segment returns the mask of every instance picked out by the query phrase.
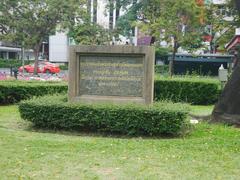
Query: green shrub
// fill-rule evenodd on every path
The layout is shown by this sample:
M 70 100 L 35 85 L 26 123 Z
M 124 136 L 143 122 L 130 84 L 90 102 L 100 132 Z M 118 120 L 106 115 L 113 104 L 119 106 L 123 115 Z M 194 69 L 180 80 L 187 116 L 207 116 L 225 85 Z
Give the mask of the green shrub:
M 68 70 L 68 65 L 59 65 L 59 68 L 62 70 Z
M 193 78 L 179 77 L 170 78 L 156 77 L 154 86 L 155 90 L 155 101 L 164 100 L 170 100 L 176 102 L 185 102 L 200 105 L 214 104 L 217 100 L 219 96 L 220 92 L 219 88 L 220 84 L 217 80 L 215 80 L 208 78 Z M 63 83 L 36 82 L 12 81 L 0 81 L 0 104 L 8 104 L 18 102 L 23 99 L 29 98 L 33 96 L 40 96 L 48 94 L 58 93 L 63 92 L 67 92 L 67 84 Z
M 167 65 L 155 65 L 155 73 L 162 74 L 167 74 L 169 70 L 169 66 Z M 62 70 L 68 70 L 68 65 L 59 65 L 59 68 Z
M 13 67 L 12 68 L 16 67 L 17 68 L 21 66 L 22 66 L 22 61 L 20 60 L 8 59 L 10 60 L 4 59 L 0 59 L 0 68 L 9 68 Z M 35 61 L 25 60 L 24 63 L 26 65 L 34 62 Z
M 187 124 L 188 106 L 184 104 L 176 104 L 164 102 L 156 103 L 152 106 L 135 105 L 131 104 L 125 105 L 101 104 L 96 104 L 92 105 L 76 103 L 72 104 L 67 102 L 67 98 L 64 96 L 59 96 L 55 95 L 53 96 L 46 96 L 29 100 L 23 101 L 20 103 L 19 108 L 20 114 L 22 118 L 31 122 L 37 127 L 43 128 L 54 129 L 74 130 L 92 132 L 103 132 L 116 134 L 133 135 L 148 135 L 152 136 L 161 135 L 177 135 L 182 134 Z
M 168 62 L 168 58 L 169 50 L 168 48 L 158 47 L 155 48 L 155 53 L 156 59 L 160 59 L 162 61 L 166 63 Z
M 170 100 L 174 102 L 187 102 L 192 104 L 203 105 L 214 104 L 217 100 L 219 96 L 220 92 L 219 87 L 220 83 L 216 80 L 204 78 L 182 78 L 184 77 L 178 78 L 161 78 L 157 77 L 155 80 L 155 85 L 154 89 L 155 93 L 155 100 Z
M 168 74 L 169 68 L 169 66 L 167 65 L 155 65 L 155 73 L 158 74 L 164 74 L 162 75 Z
M 46 82 L 26 81 L 0 81 L 0 104 L 9 104 L 18 102 L 22 100 L 30 98 L 34 96 L 42 96 L 42 95 L 58 93 L 67 92 L 67 86 L 65 83 L 53 82 Z

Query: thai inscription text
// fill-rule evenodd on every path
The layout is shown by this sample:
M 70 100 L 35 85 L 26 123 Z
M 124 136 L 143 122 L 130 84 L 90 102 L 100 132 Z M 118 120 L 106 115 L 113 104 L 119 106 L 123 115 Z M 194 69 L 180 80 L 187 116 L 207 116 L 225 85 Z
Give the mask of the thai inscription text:
M 82 55 L 80 58 L 80 95 L 95 95 L 108 96 L 141 97 L 143 96 L 143 88 L 144 74 L 143 57 L 141 56 L 97 56 L 86 56 Z

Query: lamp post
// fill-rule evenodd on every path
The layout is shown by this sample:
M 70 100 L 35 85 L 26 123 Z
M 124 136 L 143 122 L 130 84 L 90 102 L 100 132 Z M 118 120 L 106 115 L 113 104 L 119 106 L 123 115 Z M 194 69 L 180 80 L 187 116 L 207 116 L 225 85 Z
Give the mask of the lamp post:
M 221 83 L 221 88 L 223 89 L 224 86 L 228 79 L 228 70 L 226 69 L 224 69 L 223 64 L 222 64 L 219 69 L 218 72 L 219 79 Z
M 42 55 L 44 59 L 45 60 L 46 60 L 45 51 L 45 44 L 47 44 L 47 42 L 43 41 L 42 44 Z

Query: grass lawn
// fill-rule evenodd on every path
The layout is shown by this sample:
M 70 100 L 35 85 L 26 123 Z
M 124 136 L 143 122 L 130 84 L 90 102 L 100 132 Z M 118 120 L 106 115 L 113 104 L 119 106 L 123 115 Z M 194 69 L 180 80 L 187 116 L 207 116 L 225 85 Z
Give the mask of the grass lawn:
M 204 106 L 200 105 L 192 105 L 191 107 L 190 105 L 191 114 L 197 116 L 207 116 L 211 115 L 212 111 L 214 107 L 213 105 Z
M 203 123 L 196 125 L 195 130 L 192 134 L 184 138 L 165 139 L 155 138 L 121 138 L 105 137 L 73 133 L 34 131 L 28 123 L 20 119 L 17 106 L 0 106 L 0 171 L 1 179 L 152 179 L 235 179 L 239 179 L 240 175 L 240 130 L 234 128 L 221 125 L 210 125 Z

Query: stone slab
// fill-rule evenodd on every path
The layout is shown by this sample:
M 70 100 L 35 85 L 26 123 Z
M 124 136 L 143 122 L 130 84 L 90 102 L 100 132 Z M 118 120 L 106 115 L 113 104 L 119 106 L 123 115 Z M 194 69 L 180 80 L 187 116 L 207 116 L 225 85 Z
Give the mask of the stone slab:
M 69 50 L 70 54 L 69 67 L 69 94 L 68 92 L 69 101 L 73 102 L 77 101 L 90 103 L 97 102 L 102 102 L 109 101 L 115 103 L 122 103 L 133 102 L 145 104 L 151 104 L 153 101 L 153 89 L 155 51 L 153 47 L 145 46 L 140 47 L 128 46 L 71 46 Z

